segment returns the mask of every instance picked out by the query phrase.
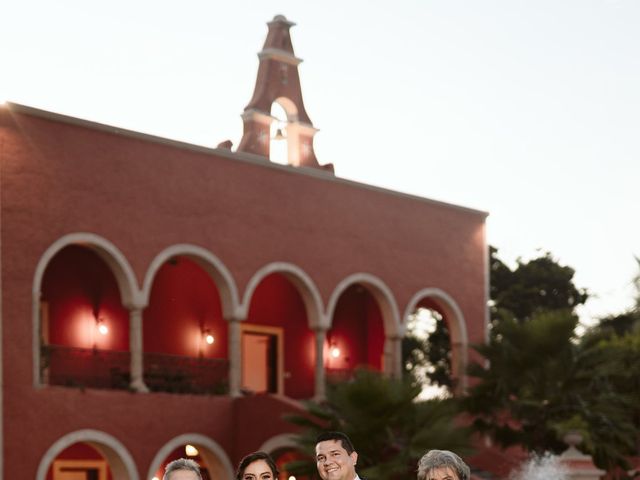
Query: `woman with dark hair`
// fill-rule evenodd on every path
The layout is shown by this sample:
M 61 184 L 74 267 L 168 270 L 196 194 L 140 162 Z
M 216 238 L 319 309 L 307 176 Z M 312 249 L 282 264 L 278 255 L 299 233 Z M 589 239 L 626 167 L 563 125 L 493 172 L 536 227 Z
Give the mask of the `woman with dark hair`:
M 261 451 L 257 451 L 246 456 L 240 461 L 236 474 L 236 480 L 277 480 L 279 472 L 275 463 L 269 454 Z

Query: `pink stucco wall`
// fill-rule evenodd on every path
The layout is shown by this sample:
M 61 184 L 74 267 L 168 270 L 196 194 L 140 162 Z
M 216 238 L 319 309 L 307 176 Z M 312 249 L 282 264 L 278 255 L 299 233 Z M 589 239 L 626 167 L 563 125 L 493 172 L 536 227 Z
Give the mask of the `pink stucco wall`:
M 75 232 L 91 232 L 113 243 L 129 261 L 141 286 L 152 258 L 169 245 L 187 243 L 203 247 L 219 258 L 229 270 L 242 293 L 253 274 L 266 264 L 279 260 L 298 266 L 313 279 L 325 304 L 339 281 L 356 272 L 368 272 L 387 284 L 401 312 L 414 294 L 425 287 L 436 287 L 447 293 L 462 310 L 471 343 L 484 340 L 486 264 L 483 213 L 336 180 L 328 174 L 304 174 L 292 168 L 277 168 L 212 151 L 162 142 L 71 123 L 16 107 L 0 108 L 0 170 L 1 219 L 3 414 L 5 459 L 20 458 L 21 468 L 15 479 L 33 479 L 41 457 L 53 442 L 70 431 L 87 428 L 103 431 L 121 440 L 131 453 L 143 477 L 159 446 L 184 432 L 201 432 L 216 440 L 235 462 L 244 452 L 240 445 L 257 445 L 286 428 L 280 420 L 248 424 L 231 398 L 164 394 L 143 395 L 117 391 L 84 391 L 55 387 L 34 389 L 32 385 L 32 291 L 35 269 L 44 251 L 61 236 Z M 341 159 L 323 159 L 339 165 Z

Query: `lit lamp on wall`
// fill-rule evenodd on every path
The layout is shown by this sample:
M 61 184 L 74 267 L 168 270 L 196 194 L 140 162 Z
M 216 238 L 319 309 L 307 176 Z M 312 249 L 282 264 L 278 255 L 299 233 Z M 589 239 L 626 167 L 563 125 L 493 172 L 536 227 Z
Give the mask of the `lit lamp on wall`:
M 190 457 L 195 457 L 199 455 L 199 451 L 198 450 L 195 446 L 188 444 L 185 447 L 185 454 Z
M 335 368 L 339 365 L 336 362 L 343 356 L 343 352 L 338 344 L 331 334 L 327 334 L 327 343 L 328 347 L 326 351 L 328 356 L 327 361 L 328 359 L 327 366 L 329 368 Z
M 94 311 L 94 328 L 92 336 L 93 336 L 93 348 L 94 350 L 98 348 L 98 341 L 100 337 L 104 337 L 109 334 L 109 329 L 104 318 L 96 313 Z
M 108 334 L 109 333 L 109 329 L 104 320 L 102 317 L 96 319 L 96 326 L 99 333 L 104 336 Z
M 200 357 L 204 357 L 204 348 L 208 345 L 213 345 L 215 341 L 215 338 L 211 330 L 201 325 L 199 341 L 199 353 Z

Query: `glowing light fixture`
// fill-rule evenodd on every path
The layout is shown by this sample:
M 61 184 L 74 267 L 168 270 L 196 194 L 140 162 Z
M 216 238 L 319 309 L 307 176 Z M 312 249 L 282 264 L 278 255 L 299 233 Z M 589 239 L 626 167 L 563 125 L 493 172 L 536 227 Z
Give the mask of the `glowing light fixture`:
M 330 348 L 330 355 L 334 358 L 339 358 L 341 354 L 341 350 L 336 346 L 335 345 Z
M 109 329 L 102 318 L 98 318 L 96 321 L 98 332 L 102 335 L 106 335 L 109 333 Z
M 292 475 L 288 477 L 288 480 L 296 480 L 296 477 Z
M 194 446 L 189 444 L 185 446 L 185 452 L 187 456 L 194 457 L 198 455 L 199 453 L 198 449 Z
M 151 479 L 154 480 L 160 480 L 159 477 L 155 476 Z
M 208 345 L 211 345 L 215 342 L 215 338 L 209 329 L 204 329 L 202 332 L 202 336 L 204 340 Z

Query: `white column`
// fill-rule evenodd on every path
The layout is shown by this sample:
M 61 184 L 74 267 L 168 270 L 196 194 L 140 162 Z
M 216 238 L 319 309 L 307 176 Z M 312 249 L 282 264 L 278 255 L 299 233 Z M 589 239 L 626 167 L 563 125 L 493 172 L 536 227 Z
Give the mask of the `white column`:
M 451 346 L 451 361 L 452 369 L 451 374 L 454 387 L 454 393 L 457 395 L 462 395 L 467 391 L 466 358 L 465 346 L 461 343 L 452 341 Z
M 143 344 L 142 321 L 142 309 L 138 308 L 133 308 L 129 311 L 130 317 L 130 379 L 130 386 L 133 391 L 145 393 L 149 391 L 144 383 L 143 374 Z
M 242 364 L 241 351 L 241 331 L 240 320 L 236 318 L 228 318 L 229 340 L 229 395 L 233 397 L 240 397 Z
M 314 400 L 319 402 L 324 400 L 326 397 L 326 384 L 324 362 L 324 347 L 326 339 L 326 330 L 322 329 L 315 329 L 315 349 L 316 353 L 315 374 L 315 393 Z
M 392 377 L 393 375 L 393 362 L 394 354 L 393 352 L 394 348 L 393 339 L 389 336 L 385 336 L 383 347 L 382 371 L 385 376 Z
M 402 357 L 402 344 L 403 336 L 396 336 L 392 338 L 394 346 L 393 374 L 395 378 L 401 378 L 403 370 Z
M 402 374 L 402 337 L 395 335 L 385 336 L 383 362 L 383 373 L 392 378 L 400 378 Z

